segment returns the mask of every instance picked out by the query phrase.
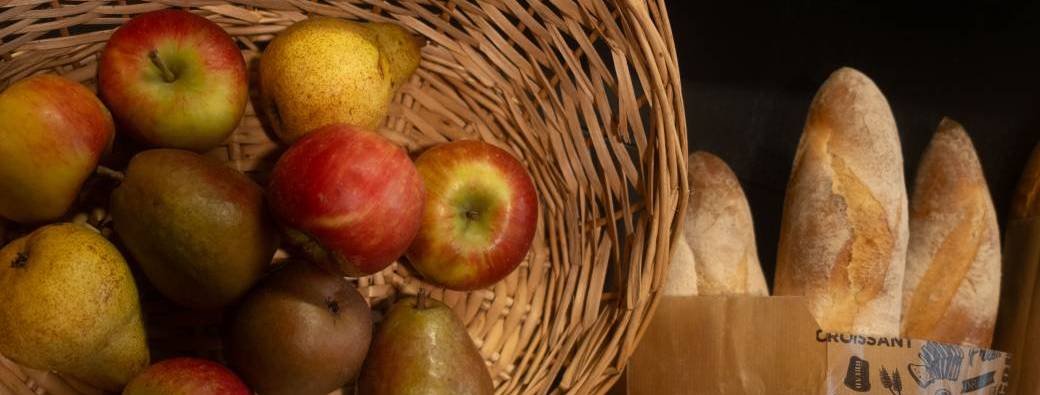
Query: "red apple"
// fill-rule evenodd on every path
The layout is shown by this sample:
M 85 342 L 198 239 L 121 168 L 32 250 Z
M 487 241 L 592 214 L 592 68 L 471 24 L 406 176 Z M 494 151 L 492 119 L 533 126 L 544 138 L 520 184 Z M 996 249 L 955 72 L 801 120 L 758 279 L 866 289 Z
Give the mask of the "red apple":
M 508 152 L 489 144 L 477 141 L 460 141 L 433 147 L 421 155 L 415 162 L 428 193 L 420 231 L 406 255 L 412 266 L 430 282 L 455 290 L 474 290 L 492 285 L 512 272 L 527 254 L 533 240 L 538 214 L 538 204 L 534 185 L 524 166 Z
M 231 371 L 218 363 L 203 359 L 193 358 L 176 358 L 159 362 L 151 366 L 131 380 L 124 389 L 122 395 L 251 395 L 252 393 L 242 381 Z
M 106 45 L 99 60 L 98 79 L 100 95 L 111 110 L 121 130 L 149 145 L 203 151 L 222 143 L 235 128 L 242 117 L 248 96 L 247 77 L 243 56 L 229 35 L 213 22 L 186 11 L 169 9 L 146 13 L 134 18 L 116 30 Z
M 54 75 L 38 75 L 14 83 L 0 94 L 0 217 L 23 223 L 33 223 L 57 219 L 66 213 L 74 202 L 84 181 L 94 172 L 100 158 L 115 137 L 112 117 L 95 95 L 85 87 L 73 81 Z
M 418 231 L 425 195 L 424 188 L 415 167 L 404 150 L 374 132 L 360 130 L 344 124 L 331 124 L 308 133 L 285 152 L 274 168 L 268 190 L 269 203 L 274 214 L 282 226 L 290 243 L 295 245 L 312 261 L 350 276 L 366 275 L 380 271 L 402 255 Z

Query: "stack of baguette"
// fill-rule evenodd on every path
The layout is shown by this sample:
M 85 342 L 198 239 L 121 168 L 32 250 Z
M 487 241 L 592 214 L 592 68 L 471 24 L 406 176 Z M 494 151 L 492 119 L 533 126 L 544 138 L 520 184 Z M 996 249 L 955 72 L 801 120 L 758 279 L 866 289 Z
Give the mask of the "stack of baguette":
M 993 204 L 973 145 L 959 123 L 944 119 L 920 162 L 912 198 L 908 208 L 898 130 L 886 99 L 869 77 L 849 67 L 835 71 L 820 89 L 812 103 L 787 190 L 778 255 L 775 290 L 778 295 L 807 295 L 811 310 L 824 330 L 884 336 L 901 336 L 988 347 L 991 343 L 999 297 L 1000 271 L 999 233 Z
M 974 148 L 962 125 L 944 118 L 919 164 L 912 197 L 908 202 L 900 140 L 892 112 L 884 95 L 867 76 L 849 67 L 836 70 L 819 89 L 812 103 L 794 161 L 784 204 L 773 294 L 807 296 L 809 308 L 823 330 L 877 336 L 898 336 L 988 347 L 992 341 L 1000 289 L 1000 245 L 995 210 Z M 689 156 L 690 195 L 684 230 L 665 287 L 664 294 L 701 295 L 769 295 L 758 260 L 750 210 L 736 177 L 721 159 L 702 151 Z

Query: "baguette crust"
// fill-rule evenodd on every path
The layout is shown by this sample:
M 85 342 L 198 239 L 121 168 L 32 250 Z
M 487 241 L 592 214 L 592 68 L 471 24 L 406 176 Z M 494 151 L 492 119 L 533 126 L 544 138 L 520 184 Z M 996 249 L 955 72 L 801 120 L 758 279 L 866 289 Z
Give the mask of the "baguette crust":
M 979 160 L 970 139 L 959 123 L 944 118 L 920 162 L 910 206 L 910 238 L 903 298 L 903 336 L 959 344 L 969 344 L 985 348 L 991 345 L 999 300 L 1001 268 L 999 232 L 995 211 Z
M 813 100 L 795 159 L 786 194 L 779 245 L 775 295 L 806 295 L 811 310 L 823 330 L 895 337 L 899 334 L 902 284 L 908 238 L 907 202 L 900 142 L 894 118 L 885 97 L 868 77 L 851 68 L 842 68 L 834 72 L 821 87 Z
M 751 211 L 743 191 L 735 175 L 725 162 L 713 154 L 699 151 L 689 155 L 690 196 L 685 219 L 685 237 L 696 263 L 697 286 L 701 295 L 750 295 L 767 296 L 768 291 L 757 253 Z

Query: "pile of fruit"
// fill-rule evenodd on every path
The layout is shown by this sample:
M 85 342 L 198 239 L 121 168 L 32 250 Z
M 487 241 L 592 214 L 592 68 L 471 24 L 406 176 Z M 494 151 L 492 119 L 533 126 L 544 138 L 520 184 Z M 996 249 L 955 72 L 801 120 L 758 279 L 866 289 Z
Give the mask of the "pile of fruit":
M 80 84 L 55 75 L 38 75 L 16 82 L 0 94 L 0 219 L 20 224 L 27 233 L 0 249 L 0 354 L 27 367 L 50 370 L 103 390 L 142 394 L 324 394 L 351 384 L 362 394 L 490 394 L 494 390 L 483 360 L 462 324 L 448 307 L 424 294 L 397 300 L 375 328 L 373 311 L 346 278 L 376 274 L 401 257 L 429 283 L 454 290 L 479 290 L 502 280 L 521 263 L 533 240 L 539 206 L 533 182 L 522 163 L 503 149 L 478 141 L 457 141 L 430 148 L 416 158 L 372 130 L 385 119 L 391 98 L 419 66 L 422 42 L 399 25 L 318 18 L 304 20 L 283 31 L 267 46 L 258 65 L 258 103 L 269 130 L 287 145 L 264 189 L 248 176 L 201 154 L 225 142 L 238 125 L 249 99 L 249 80 L 242 54 L 227 33 L 207 19 L 181 10 L 165 10 L 139 15 L 118 29 L 101 52 L 97 76 L 99 97 Z M 145 324 L 131 267 L 171 302 L 198 311 L 228 310 L 223 347 L 227 364 L 184 356 L 151 364 Z M 88 224 L 65 222 L 86 181 L 95 176 L 117 180 L 108 203 L 114 243 Z M 118 134 L 149 148 L 135 154 L 122 172 L 98 167 Z M 280 244 L 295 258 L 271 263 Z

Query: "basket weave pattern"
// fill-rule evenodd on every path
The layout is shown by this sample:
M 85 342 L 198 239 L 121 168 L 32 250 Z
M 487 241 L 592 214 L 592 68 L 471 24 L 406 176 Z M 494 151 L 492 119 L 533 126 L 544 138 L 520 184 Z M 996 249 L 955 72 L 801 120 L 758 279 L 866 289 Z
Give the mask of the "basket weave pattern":
M 467 293 L 439 290 L 418 280 L 405 266 L 396 264 L 381 273 L 356 280 L 361 293 L 377 308 L 399 293 L 414 294 L 422 286 L 457 311 L 486 360 L 499 393 L 605 393 L 617 379 L 644 328 L 668 262 L 671 240 L 686 196 L 686 129 L 675 50 L 663 0 L 533 0 L 319 1 L 234 0 L 230 1 L 82 1 L 14 0 L 0 6 L 0 89 L 33 73 L 58 73 L 94 88 L 97 56 L 114 29 L 135 15 L 168 7 L 181 7 L 213 20 L 236 39 L 251 69 L 272 35 L 297 21 L 319 15 L 359 20 L 397 22 L 428 40 L 419 71 L 397 94 L 380 132 L 413 153 L 443 141 L 479 138 L 509 150 L 524 162 L 535 181 L 542 205 L 533 249 L 517 271 L 490 289 Z M 221 319 L 167 306 L 149 309 L 149 339 L 163 348 L 219 351 L 219 342 L 210 327 Z M 250 106 L 240 126 L 226 144 L 209 153 L 262 182 L 284 146 L 273 141 Z M 15 394 L 89 394 L 89 389 L 51 373 L 22 368 L 0 356 L 0 394 L 5 387 Z M 104 223 L 105 212 L 96 210 L 77 219 Z

